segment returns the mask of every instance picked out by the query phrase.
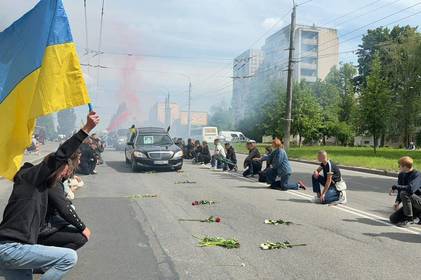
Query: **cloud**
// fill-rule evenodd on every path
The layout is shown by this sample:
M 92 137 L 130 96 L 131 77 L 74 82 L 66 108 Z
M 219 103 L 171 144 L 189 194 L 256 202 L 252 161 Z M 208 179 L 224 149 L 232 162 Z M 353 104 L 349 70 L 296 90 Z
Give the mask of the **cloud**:
M 282 27 L 284 23 L 284 21 L 282 19 L 273 17 L 268 17 L 270 18 L 266 18 L 262 21 L 261 25 L 264 29 L 268 30 L 277 27 Z

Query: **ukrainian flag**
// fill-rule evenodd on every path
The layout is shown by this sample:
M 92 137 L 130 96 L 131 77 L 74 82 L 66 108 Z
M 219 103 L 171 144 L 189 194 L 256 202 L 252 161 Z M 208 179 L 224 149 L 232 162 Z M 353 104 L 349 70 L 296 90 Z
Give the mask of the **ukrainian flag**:
M 12 179 L 21 165 L 24 151 L 31 143 L 37 117 L 73 107 L 89 103 L 89 99 L 80 64 L 72 37 L 68 19 L 61 0 L 41 0 L 36 6 L 0 34 L 0 176 Z

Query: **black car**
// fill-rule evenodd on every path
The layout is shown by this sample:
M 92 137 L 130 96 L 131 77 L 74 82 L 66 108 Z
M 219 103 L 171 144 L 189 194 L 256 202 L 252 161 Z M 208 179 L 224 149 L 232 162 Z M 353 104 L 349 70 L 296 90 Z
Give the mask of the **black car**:
M 183 163 L 183 152 L 173 141 L 166 130 L 162 128 L 152 127 L 146 127 L 144 128 L 138 128 L 136 135 L 132 134 L 129 138 L 125 151 L 126 163 L 131 165 L 132 171 L 139 171 L 153 169 L 164 169 L 181 170 Z

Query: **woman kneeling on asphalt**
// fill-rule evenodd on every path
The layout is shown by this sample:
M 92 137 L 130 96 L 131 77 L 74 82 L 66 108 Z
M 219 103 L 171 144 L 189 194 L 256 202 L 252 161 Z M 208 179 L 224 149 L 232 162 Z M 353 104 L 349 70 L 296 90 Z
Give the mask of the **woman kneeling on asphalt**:
M 48 190 L 56 185 L 68 172 L 70 158 L 90 132 L 99 122 L 99 118 L 96 113 L 90 112 L 87 118 L 87 122 L 81 130 L 60 146 L 56 152 L 49 155 L 39 164 L 35 166 L 29 163 L 25 163 L 15 176 L 13 189 L 3 215 L 3 220 L 0 225 L 0 275 L 9 280 L 23 280 L 32 279 L 33 269 L 46 268 L 45 274 L 41 276 L 40 280 L 52 280 L 61 279 L 77 263 L 77 253 L 72 249 L 47 246 L 37 244 L 40 228 L 45 221 L 48 204 Z
M 295 183 L 288 183 L 292 173 L 292 169 L 286 153 L 283 147 L 282 141 L 276 137 L 272 143 L 273 150 L 271 155 L 269 157 L 268 161 L 271 162 L 272 167 L 268 170 L 266 174 L 267 178 L 267 183 L 271 184 L 270 188 L 285 190 L 289 190 L 290 189 L 295 190 L 302 189 L 306 190 L 306 187 L 302 181 Z

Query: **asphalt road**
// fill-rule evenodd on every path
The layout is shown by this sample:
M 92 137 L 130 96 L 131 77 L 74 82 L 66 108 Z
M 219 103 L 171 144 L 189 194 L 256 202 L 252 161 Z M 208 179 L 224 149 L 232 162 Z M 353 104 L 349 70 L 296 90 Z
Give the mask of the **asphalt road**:
M 66 279 L 99 279 L 103 280 L 132 279 L 287 279 L 420 279 L 421 239 L 421 227 L 416 226 L 404 229 L 389 225 L 386 218 L 391 214 L 394 197 L 388 196 L 387 191 L 394 181 L 393 178 L 348 171 L 342 171 L 349 187 L 348 196 L 349 203 L 345 206 L 327 206 L 309 203 L 312 192 L 294 191 L 283 192 L 267 189 L 264 185 L 237 175 L 214 171 L 186 162 L 182 172 L 132 173 L 125 164 L 123 152 L 108 151 L 104 153 L 105 164 L 98 167 L 98 175 L 84 177 L 86 187 L 79 191 L 74 202 L 80 215 L 93 232 L 92 239 L 79 252 L 79 262 Z M 198 236 L 210 235 L 238 239 L 242 245 L 239 249 L 199 248 L 193 235 Z M 307 246 L 283 250 L 263 251 L 259 249 L 259 244 L 268 240 L 307 244 Z M 314 165 L 293 163 L 294 179 L 302 178 L 309 184 Z M 211 215 L 222 216 L 222 224 L 211 224 L 177 221 L 181 218 L 206 218 Z M 10 192 L 10 183 L 0 180 L 0 202 L 2 211 Z M 288 220 L 296 224 L 288 226 L 273 226 L 262 223 L 267 218 Z M 217 205 L 193 207 L 190 202 L 201 199 L 216 200 Z M 137 194 L 157 194 L 158 198 L 132 199 L 128 196 Z M 197 182 L 194 184 L 180 184 L 185 181 Z

